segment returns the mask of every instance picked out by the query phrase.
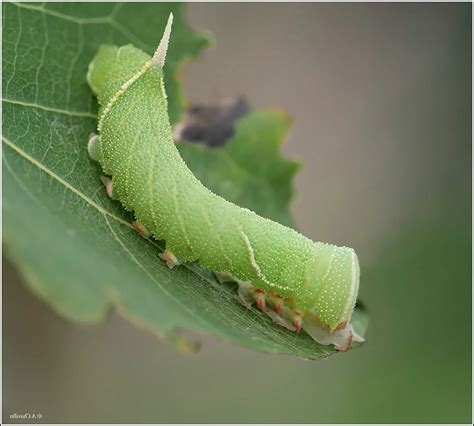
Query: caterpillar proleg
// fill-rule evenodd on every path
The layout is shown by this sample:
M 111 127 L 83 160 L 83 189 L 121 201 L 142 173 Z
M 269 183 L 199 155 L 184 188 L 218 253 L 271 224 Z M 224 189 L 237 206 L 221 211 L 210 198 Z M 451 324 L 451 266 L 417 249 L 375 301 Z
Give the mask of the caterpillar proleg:
M 292 229 L 258 215 L 254 212 L 231 203 L 207 189 L 191 172 L 181 157 L 174 143 L 167 110 L 167 99 L 163 79 L 163 69 L 171 31 L 172 19 L 170 15 L 163 37 L 153 57 L 131 45 L 119 46 L 102 45 L 89 66 L 87 80 L 99 103 L 98 135 L 90 136 L 88 150 L 92 158 L 100 163 L 107 178 L 102 179 L 108 193 L 136 216 L 135 226 L 142 236 L 166 241 L 166 250 L 160 257 L 171 267 L 183 262 L 197 261 L 202 266 L 216 273 L 221 281 L 231 279 L 239 283 L 238 298 L 248 308 L 255 304 L 278 324 L 297 332 L 303 329 L 317 341 L 323 344 L 334 344 L 338 350 L 346 350 L 353 341 L 362 341 L 350 323 L 359 288 L 359 262 L 353 249 L 318 242 L 314 242 Z

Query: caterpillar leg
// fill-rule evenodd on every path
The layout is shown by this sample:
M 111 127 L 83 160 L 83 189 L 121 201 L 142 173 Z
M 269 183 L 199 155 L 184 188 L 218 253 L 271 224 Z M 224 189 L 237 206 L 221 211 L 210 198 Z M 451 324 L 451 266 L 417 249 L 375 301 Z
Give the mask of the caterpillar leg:
M 252 305 L 256 301 L 254 295 L 255 289 L 250 282 L 239 280 L 238 278 L 227 272 L 215 272 L 215 275 L 220 284 L 231 281 L 238 283 L 238 292 L 235 297 L 239 303 L 248 309 L 251 309 Z
M 270 310 L 264 312 L 271 318 L 273 322 L 281 326 L 282 326 L 291 331 L 296 331 L 294 325 L 288 320 L 274 311 Z
M 233 281 L 237 282 L 237 279 L 230 274 L 231 273 L 223 272 L 215 272 L 214 274 L 219 282 L 221 284 L 226 282 Z
M 114 197 L 113 190 L 113 186 L 112 179 L 109 178 L 109 177 L 101 175 L 100 179 L 105 189 L 107 194 L 111 199 L 115 199 Z
M 232 279 L 238 283 L 238 293 L 236 296 L 237 300 L 244 306 L 250 309 L 253 303 L 256 303 L 259 309 L 271 318 L 273 322 L 290 330 L 298 332 L 301 330 L 303 322 L 303 313 L 294 309 L 288 304 L 282 296 L 259 289 L 257 289 L 249 282 L 239 280 L 226 273 L 219 273 L 218 278 L 221 282 Z
M 146 227 L 137 220 L 136 220 L 132 222 L 132 223 L 137 232 L 144 238 L 147 239 L 151 236 L 151 234 Z
M 364 342 L 363 338 L 357 334 L 351 324 L 347 324 L 337 329 L 332 331 L 319 321 L 313 312 L 303 312 L 297 309 L 286 299 L 280 295 L 260 289 L 255 288 L 250 282 L 240 280 L 226 272 L 219 272 L 215 274 L 219 282 L 235 281 L 238 285 L 238 291 L 236 298 L 242 305 L 250 309 L 252 304 L 256 303 L 259 309 L 272 319 L 273 322 L 290 330 L 298 333 L 303 329 L 316 341 L 324 345 L 334 345 L 337 351 L 346 351 L 351 346 L 352 342 Z
M 316 341 L 324 345 L 328 345 L 330 344 L 334 345 L 337 351 L 344 351 L 348 350 L 353 342 L 364 342 L 364 338 L 358 335 L 351 323 L 347 324 L 342 328 L 336 329 L 332 331 L 326 326 L 320 323 L 315 314 L 310 314 L 305 316 L 302 328 Z
M 100 147 L 100 139 L 99 135 L 95 134 L 96 133 L 91 132 L 88 137 L 88 143 L 87 148 L 89 156 L 95 161 L 100 162 L 101 162 L 102 158 L 102 155 Z
M 91 132 L 88 137 L 88 141 L 87 150 L 90 157 L 95 161 L 102 163 L 102 153 L 100 144 L 100 137 L 95 132 Z M 112 181 L 109 177 L 105 176 L 101 176 L 100 179 L 105 189 L 107 194 L 111 199 L 115 199 L 113 195 L 113 186 Z
M 255 289 L 253 293 L 253 296 L 258 307 L 260 311 L 265 312 L 266 310 L 266 300 L 265 293 L 263 290 L 259 289 Z
M 302 312 L 295 310 L 292 315 L 292 324 L 294 328 L 294 330 L 298 333 L 300 332 L 302 327 L 303 321 L 303 316 Z
M 179 261 L 172 251 L 166 249 L 163 253 L 159 254 L 159 256 L 164 262 L 165 260 L 166 265 L 171 269 L 175 266 L 180 265 Z

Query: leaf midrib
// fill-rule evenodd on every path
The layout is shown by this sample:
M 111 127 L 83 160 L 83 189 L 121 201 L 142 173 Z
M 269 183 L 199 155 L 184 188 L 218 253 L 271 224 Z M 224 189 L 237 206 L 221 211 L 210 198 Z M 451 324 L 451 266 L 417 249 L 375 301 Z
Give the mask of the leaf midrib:
M 43 164 L 32 157 L 4 136 L 2 136 L 2 141 L 8 146 L 15 151 L 21 156 L 54 179 L 56 180 L 72 192 L 81 198 L 104 215 L 108 215 L 121 223 L 133 229 L 133 225 L 110 212 L 102 207 L 69 183 L 58 175 L 49 169 Z
M 133 230 L 135 229 L 133 225 L 105 209 L 86 195 L 84 194 L 68 182 L 24 151 L 4 136 L 1 137 L 4 144 L 15 151 L 19 155 L 28 161 L 36 167 L 47 174 L 76 195 L 83 199 L 85 202 L 98 211 L 104 216 L 107 224 L 114 234 L 120 245 L 124 247 L 123 243 L 118 238 L 109 223 L 107 217 L 111 218 Z M 215 282 L 199 272 L 189 264 L 184 263 L 183 266 L 197 276 L 214 287 L 219 289 L 221 293 L 226 295 L 230 299 L 234 298 L 232 292 L 223 286 L 219 285 Z M 193 316 L 206 323 L 211 328 L 218 331 L 213 325 L 201 317 L 196 317 L 196 314 L 188 309 L 185 305 L 161 286 L 159 282 L 154 279 L 152 280 L 169 296 Z M 142 264 L 136 259 L 126 250 L 131 259 L 151 278 L 153 278 Z M 154 241 L 148 240 L 152 245 L 161 250 L 163 250 L 162 246 Z M 255 311 L 255 308 L 250 308 Z

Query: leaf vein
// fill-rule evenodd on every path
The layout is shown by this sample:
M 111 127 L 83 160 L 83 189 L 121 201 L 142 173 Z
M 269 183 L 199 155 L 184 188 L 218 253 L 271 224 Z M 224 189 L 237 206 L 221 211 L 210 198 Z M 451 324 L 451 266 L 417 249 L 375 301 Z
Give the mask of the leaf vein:
M 109 23 L 111 19 L 109 15 L 104 17 L 86 18 L 77 18 L 73 16 L 54 11 L 41 6 L 31 5 L 33 4 L 17 3 L 11 3 L 19 8 L 21 8 L 38 12 L 47 15 L 51 16 L 81 25 L 88 24 L 94 24 Z
M 166 288 L 159 283 L 156 279 L 148 270 L 133 254 L 126 246 L 117 234 L 111 225 L 106 215 L 104 213 L 104 218 L 114 237 L 131 259 L 167 296 L 173 300 L 180 306 L 189 314 L 193 317 L 198 319 L 198 322 L 204 323 L 213 330 L 216 327 L 201 316 L 196 315 L 196 312 L 190 309 L 187 305 L 183 303 L 172 294 L 166 290 Z
M 70 111 L 59 108 L 51 107 L 35 103 L 5 98 L 2 98 L 2 102 L 27 107 L 34 108 L 50 112 L 77 117 L 97 118 L 97 115 L 91 112 L 79 111 Z
M 4 136 L 2 136 L 3 143 L 15 151 L 15 152 L 38 168 L 63 185 L 72 192 L 81 198 L 92 207 L 96 209 L 105 216 L 111 217 L 112 218 L 131 229 L 135 229 L 133 225 L 117 216 L 105 209 L 99 204 L 81 192 L 77 189 L 41 163 L 32 157 Z M 211 284 L 220 290 L 222 294 L 226 293 L 223 286 L 220 285 L 201 274 L 191 265 L 183 264 L 184 267 Z M 159 244 L 151 240 L 147 240 L 153 245 L 162 251 L 163 247 Z

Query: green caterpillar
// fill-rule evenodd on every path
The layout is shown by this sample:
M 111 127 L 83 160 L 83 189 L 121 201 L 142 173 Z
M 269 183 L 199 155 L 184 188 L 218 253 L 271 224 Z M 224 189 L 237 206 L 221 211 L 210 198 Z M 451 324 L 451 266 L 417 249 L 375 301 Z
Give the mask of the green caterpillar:
M 153 57 L 132 46 L 101 46 L 89 67 L 87 80 L 99 103 L 98 135 L 92 134 L 89 139 L 88 150 L 91 157 L 100 163 L 105 174 L 113 178 L 101 177 L 108 195 L 120 201 L 125 208 L 135 214 L 137 230 L 144 236 L 166 241 L 166 251 L 160 256 L 170 268 L 182 262 L 195 261 L 215 273 L 221 281 L 232 279 L 239 283 L 238 298 L 247 307 L 254 303 L 277 323 L 297 332 L 303 329 L 321 344 L 334 344 L 338 350 L 346 350 L 353 341 L 363 341 L 350 324 L 359 286 L 359 266 L 357 257 L 353 249 L 312 241 L 295 231 L 229 202 L 207 189 L 192 173 L 182 159 L 174 143 L 167 111 L 167 99 L 163 79 L 163 69 L 171 31 L 172 19 L 170 15 L 163 37 Z

